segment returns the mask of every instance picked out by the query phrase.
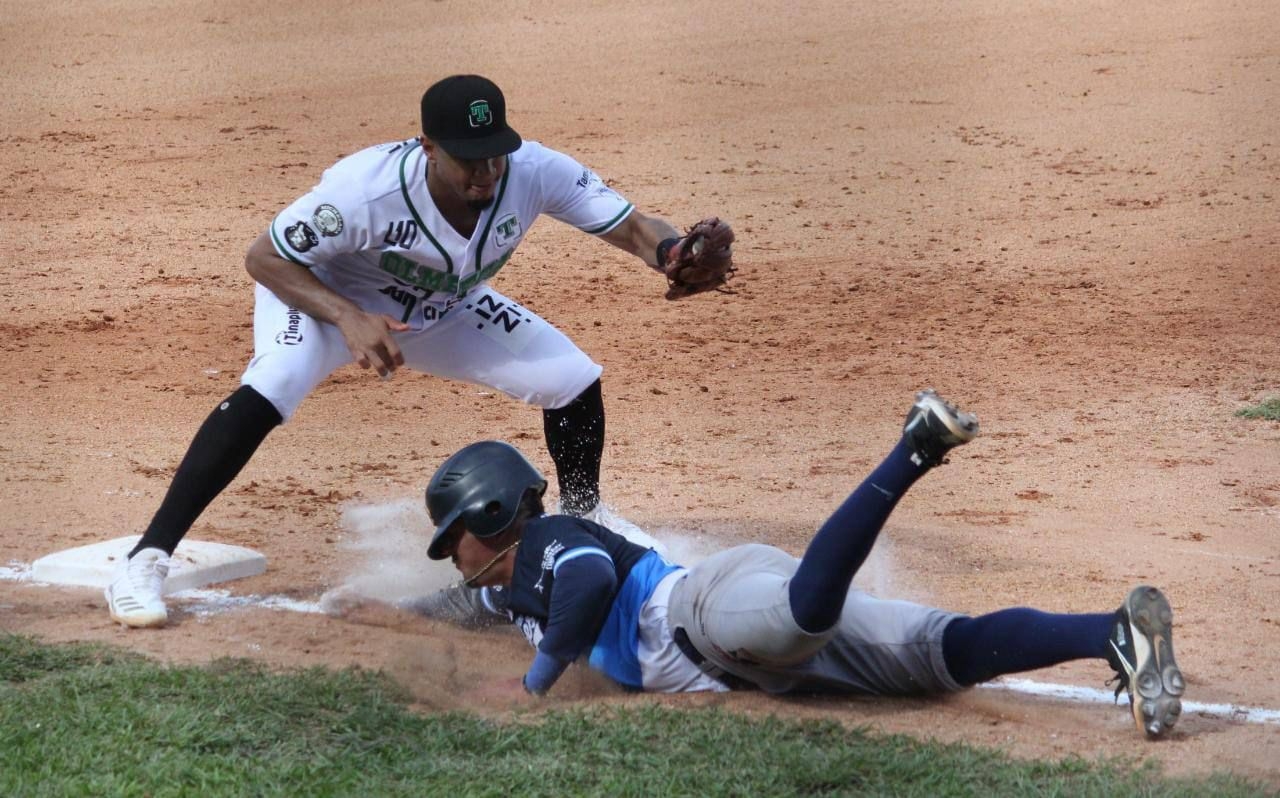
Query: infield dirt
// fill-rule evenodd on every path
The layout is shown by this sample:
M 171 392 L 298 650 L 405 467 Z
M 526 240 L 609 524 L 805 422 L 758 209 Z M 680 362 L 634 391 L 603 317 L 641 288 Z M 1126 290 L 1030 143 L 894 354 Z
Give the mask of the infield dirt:
M 718 213 L 738 230 L 736 294 L 664 303 L 660 278 L 630 258 L 550 220 L 539 225 L 495 284 L 550 320 L 603 365 L 609 433 L 604 483 L 608 503 L 641 526 L 720 545 L 763 540 L 799 554 L 813 529 L 894 441 L 913 390 L 930 385 L 980 415 L 985 435 L 914 489 L 888 525 L 872 583 L 894 595 L 975 614 L 1017 604 L 1057 611 L 1111 611 L 1134 583 L 1162 585 L 1175 607 L 1178 651 L 1191 699 L 1280 709 L 1280 423 L 1237 419 L 1234 411 L 1280 392 L 1279 206 L 1280 19 L 1272 2 L 1193 2 L 757 3 L 703 2 L 692 16 L 682 3 L 314 2 L 299 10 L 243 1 L 1 3 L 0 37 L 4 93 L 0 156 L 0 466 L 0 565 L 143 529 L 199 422 L 233 388 L 251 353 L 252 282 L 241 266 L 248 243 L 341 154 L 417 133 L 417 100 L 428 83 L 453 72 L 481 71 L 504 87 L 516 129 L 591 166 L 641 208 L 682 225 Z M 547 469 L 539 412 L 473 387 L 401 372 L 391 383 L 349 367 L 326 382 L 198 521 L 191 537 L 251 546 L 269 557 L 269 573 L 228 587 L 313 601 L 351 574 L 343 509 L 415 498 L 442 457 L 480 436 L 508 438 Z M 199 617 L 181 610 L 165 631 L 128 632 L 110 623 L 100 593 L 0 580 L 0 629 L 56 640 L 100 640 L 188 663 L 231 654 L 279 663 L 381 667 L 408 684 L 424 709 L 510 710 L 475 686 L 522 672 L 529 651 L 512 632 L 464 633 L 410 618 L 359 624 L 319 615 L 249 610 Z M 1174 774 L 1224 769 L 1280 784 L 1280 728 L 1188 713 L 1167 743 L 1142 743 L 1124 709 L 977 691 L 938 701 L 624 696 L 578 673 L 545 706 L 601 701 L 718 704 L 999 747 L 1024 756 L 1127 754 L 1156 757 Z M 1034 677 L 1101 688 L 1106 665 L 1078 662 Z

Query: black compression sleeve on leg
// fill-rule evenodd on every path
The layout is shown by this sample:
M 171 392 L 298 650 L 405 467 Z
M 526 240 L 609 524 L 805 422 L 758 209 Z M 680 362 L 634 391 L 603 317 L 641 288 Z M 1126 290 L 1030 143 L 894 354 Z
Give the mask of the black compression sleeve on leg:
M 599 476 L 605 437 L 605 419 L 600 380 L 597 380 L 564 408 L 543 410 L 544 430 L 549 453 L 556 465 L 560 494 L 561 512 L 573 515 L 582 515 L 591 510 L 599 501 Z
M 219 405 L 200 427 L 177 470 L 161 505 L 141 539 L 129 556 L 144 548 L 160 548 L 171 554 L 204 509 L 238 474 L 269 433 L 282 422 L 282 417 L 271 403 L 250 386 L 242 386 Z

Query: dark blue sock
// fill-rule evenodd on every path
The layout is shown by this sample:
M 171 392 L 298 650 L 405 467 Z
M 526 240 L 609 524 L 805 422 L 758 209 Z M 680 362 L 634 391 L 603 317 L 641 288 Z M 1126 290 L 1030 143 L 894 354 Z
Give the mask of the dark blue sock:
M 853 577 L 870 552 L 880 531 L 899 499 L 928 468 L 911 462 L 912 450 L 902 441 L 853 492 L 817 532 L 809 545 L 789 586 L 789 602 L 794 617 L 801 628 L 810 633 L 818 633 L 829 629 L 838 621 Z
M 987 681 L 1000 675 L 1037 669 L 1076 659 L 1106 658 L 1114 613 L 1092 614 L 1053 614 L 1027 608 L 1011 608 L 972 618 L 959 618 L 947 626 L 943 638 L 943 656 L 948 670 L 958 683 L 967 686 Z

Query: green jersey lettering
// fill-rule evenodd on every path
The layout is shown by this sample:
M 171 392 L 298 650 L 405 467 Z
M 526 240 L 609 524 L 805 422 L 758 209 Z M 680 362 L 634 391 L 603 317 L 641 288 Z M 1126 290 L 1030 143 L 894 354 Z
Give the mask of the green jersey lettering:
M 457 275 L 437 271 L 389 249 L 381 255 L 379 265 L 382 270 L 399 280 L 432 291 L 460 295 L 493 276 L 502 268 L 514 252 L 509 251 L 487 264 L 478 271 L 460 280 Z

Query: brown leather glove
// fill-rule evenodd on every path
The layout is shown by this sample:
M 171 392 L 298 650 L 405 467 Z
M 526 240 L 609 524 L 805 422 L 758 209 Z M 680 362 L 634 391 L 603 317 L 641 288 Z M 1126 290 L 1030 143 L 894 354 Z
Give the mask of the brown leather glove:
M 689 229 L 686 235 L 671 246 L 667 253 L 666 263 L 661 265 L 669 286 L 665 296 L 670 301 L 713 290 L 726 291 L 723 287 L 736 270 L 732 260 L 731 245 L 735 237 L 730 226 L 716 217 L 709 217 L 698 222 Z

